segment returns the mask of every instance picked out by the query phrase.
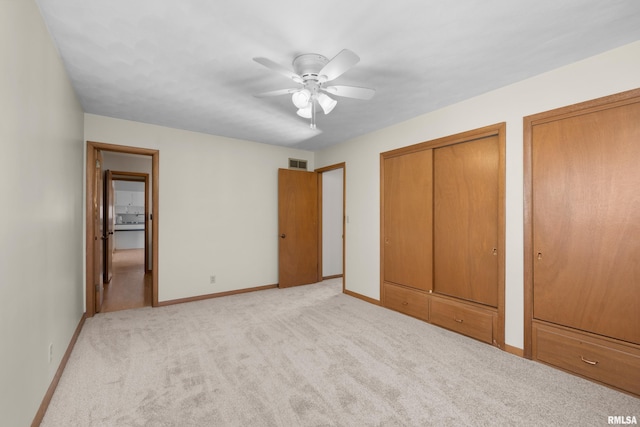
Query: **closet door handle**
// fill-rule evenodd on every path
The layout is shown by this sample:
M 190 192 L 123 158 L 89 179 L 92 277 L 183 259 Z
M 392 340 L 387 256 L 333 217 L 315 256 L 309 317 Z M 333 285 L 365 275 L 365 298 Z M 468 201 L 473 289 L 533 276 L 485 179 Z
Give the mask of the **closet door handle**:
M 590 365 L 597 365 L 598 363 L 598 361 L 594 361 L 587 359 L 586 359 L 582 356 L 581 355 L 581 360 L 585 363 L 589 364 Z
M 454 317 L 454 320 L 459 323 L 463 323 L 464 320 L 463 319 L 459 319 Z

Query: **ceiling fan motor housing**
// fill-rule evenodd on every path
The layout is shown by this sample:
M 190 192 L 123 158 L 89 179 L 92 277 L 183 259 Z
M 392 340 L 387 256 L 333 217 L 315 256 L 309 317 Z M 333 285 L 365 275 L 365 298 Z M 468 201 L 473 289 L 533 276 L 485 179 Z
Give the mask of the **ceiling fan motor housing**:
M 292 64 L 295 72 L 305 80 L 318 80 L 318 74 L 329 61 L 324 55 L 310 53 L 312 54 L 303 54 L 298 56 L 294 59 Z

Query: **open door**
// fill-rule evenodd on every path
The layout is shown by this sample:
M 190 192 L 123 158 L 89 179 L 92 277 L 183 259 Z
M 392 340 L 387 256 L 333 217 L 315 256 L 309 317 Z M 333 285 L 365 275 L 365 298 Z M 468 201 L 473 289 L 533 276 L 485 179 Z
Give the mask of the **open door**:
M 313 172 L 279 169 L 278 174 L 279 244 L 279 288 L 319 282 L 319 233 L 318 210 L 318 174 Z
M 113 262 L 114 236 L 114 209 L 114 192 L 115 194 L 113 176 L 112 171 L 108 170 L 105 172 L 104 183 L 104 238 L 104 284 L 110 283 L 113 273 Z
M 95 295 L 95 312 L 97 313 L 101 311 L 103 300 L 103 289 L 104 267 L 103 269 L 104 251 L 104 207 L 103 190 L 102 167 L 102 153 L 97 149 L 95 167 L 95 173 L 93 181 L 94 185 L 93 198 L 92 202 L 93 220 L 94 225 L 93 230 L 94 250 L 93 271 Z

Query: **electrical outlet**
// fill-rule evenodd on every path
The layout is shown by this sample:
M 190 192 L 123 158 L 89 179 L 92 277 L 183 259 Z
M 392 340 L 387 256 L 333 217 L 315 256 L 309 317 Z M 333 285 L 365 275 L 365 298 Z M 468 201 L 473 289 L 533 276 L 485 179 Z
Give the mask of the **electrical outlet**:
M 215 284 L 216 282 L 216 277 L 215 275 L 211 275 L 210 278 L 210 284 Z
M 53 358 L 53 343 L 51 343 L 49 344 L 48 359 L 49 363 L 51 363 Z

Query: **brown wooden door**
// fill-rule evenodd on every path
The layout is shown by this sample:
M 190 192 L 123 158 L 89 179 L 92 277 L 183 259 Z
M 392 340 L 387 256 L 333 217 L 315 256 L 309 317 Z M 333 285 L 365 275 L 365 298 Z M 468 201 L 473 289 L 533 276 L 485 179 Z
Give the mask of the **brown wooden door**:
M 104 237 L 104 284 L 110 283 L 113 274 L 112 261 L 113 257 L 114 241 L 114 194 L 115 194 L 113 177 L 111 171 L 107 170 L 105 173 L 104 186 Z
M 498 135 L 434 149 L 434 292 L 497 307 L 498 303 L 499 180 L 500 162 L 499 139 Z
M 640 102 L 578 115 L 535 125 L 532 132 L 533 278 L 533 317 L 610 337 L 640 344 L 640 165 Z
M 383 273 L 385 281 L 404 285 L 423 290 L 432 290 L 432 150 L 428 149 L 412 153 L 395 156 L 384 159 L 383 184 L 384 209 L 383 213 L 384 235 Z
M 286 287 L 319 282 L 319 236 L 318 213 L 318 174 L 314 172 L 299 171 L 284 169 L 278 170 L 279 247 L 279 287 Z
M 93 261 L 94 273 L 95 305 L 95 313 L 101 312 L 103 300 L 103 287 L 104 269 L 103 265 L 104 255 L 104 208 L 103 189 L 102 166 L 102 154 L 100 150 L 96 150 L 96 160 L 94 181 L 93 198 L 94 236 L 94 263 Z

